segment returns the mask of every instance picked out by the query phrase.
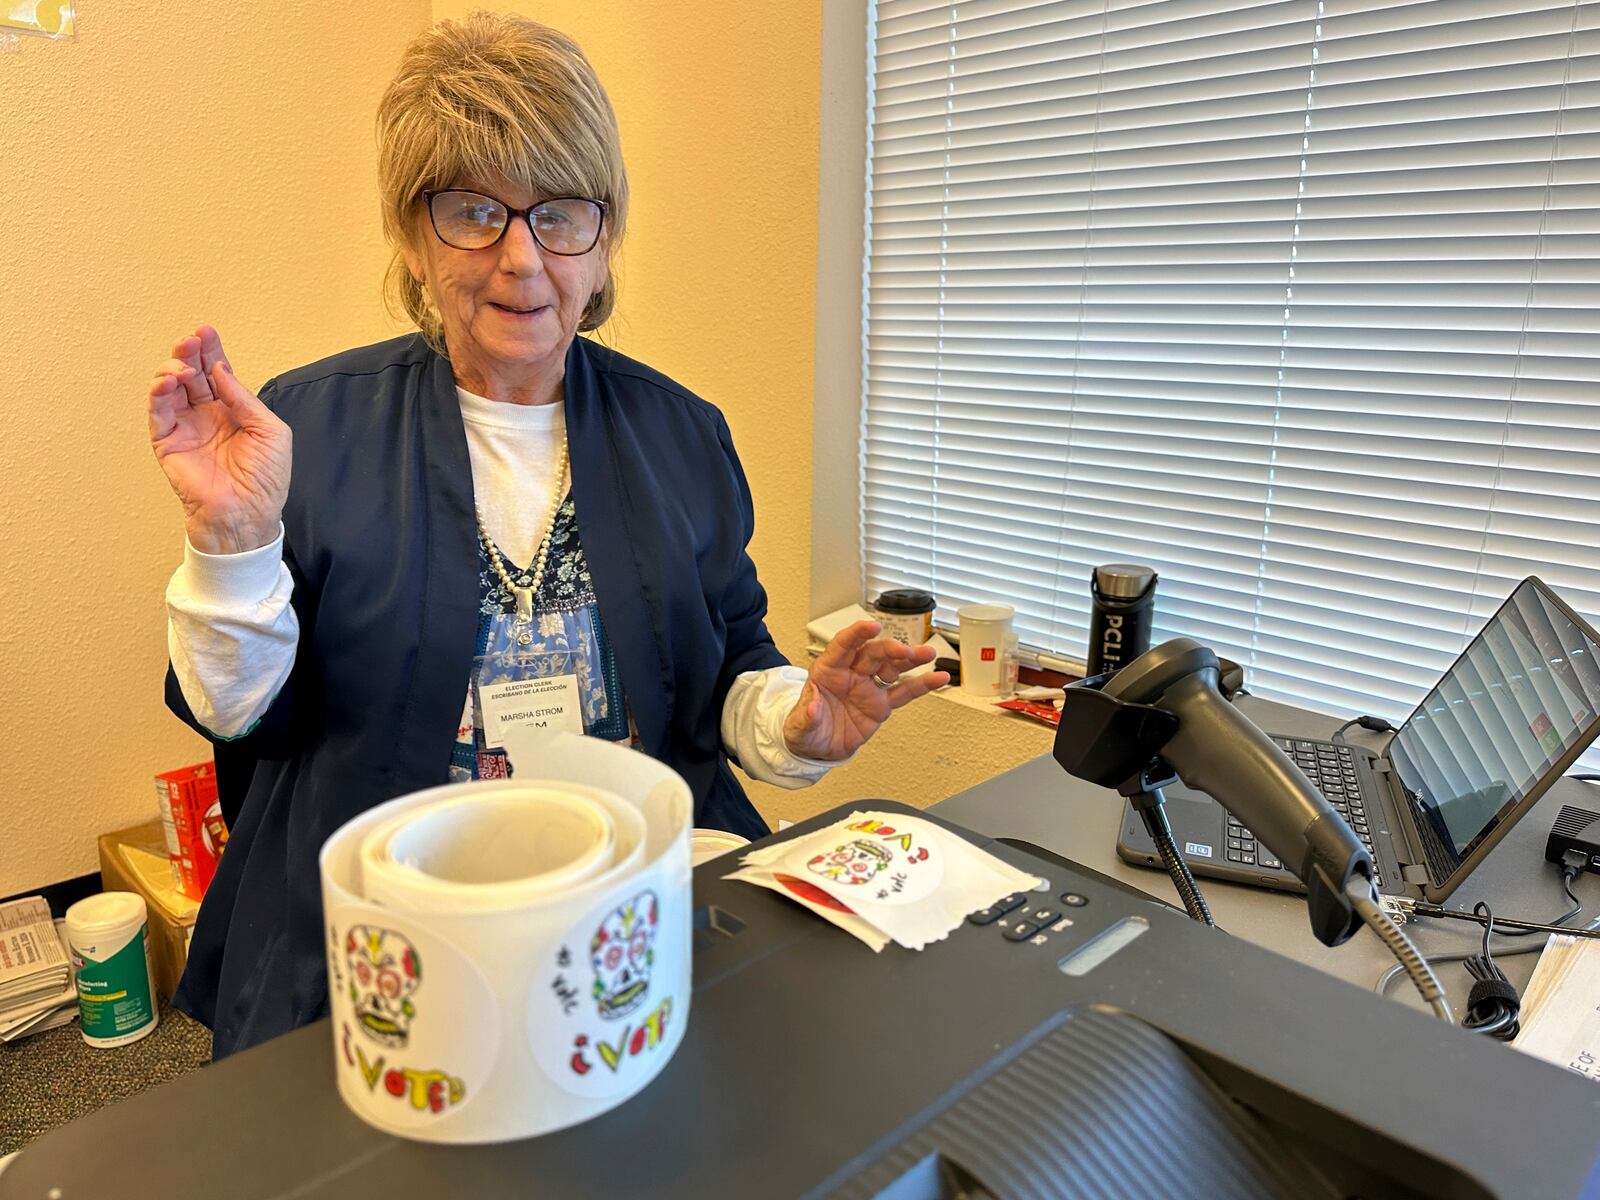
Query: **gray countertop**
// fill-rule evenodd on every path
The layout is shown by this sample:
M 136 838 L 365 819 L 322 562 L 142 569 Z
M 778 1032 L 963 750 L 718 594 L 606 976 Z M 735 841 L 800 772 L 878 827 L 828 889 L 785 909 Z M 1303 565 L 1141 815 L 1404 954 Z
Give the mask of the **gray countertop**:
M 1071 777 L 1050 756 L 1042 756 L 948 799 L 930 810 L 945 819 L 997 836 L 1027 840 L 1176 905 L 1178 897 L 1164 873 L 1123 863 L 1114 850 L 1124 802 L 1115 792 Z M 1358 985 L 1370 988 L 1395 961 L 1375 936 L 1363 932 L 1341 947 L 1327 948 L 1313 938 L 1302 897 L 1202 878 L 1200 885 L 1220 929 Z M 1522 819 L 1448 901 L 1448 907 L 1469 910 L 1478 900 L 1487 900 L 1497 915 L 1547 921 L 1570 907 L 1561 894 L 1559 873 L 1542 857 L 1545 840 L 1561 804 L 1600 806 L 1600 789 L 1586 794 L 1589 785 L 1563 779 Z M 1239 701 L 1243 710 L 1267 732 L 1327 738 L 1340 721 L 1250 696 Z M 1419 918 L 1405 928 L 1420 950 L 1427 955 L 1477 949 L 1481 931 L 1476 924 Z M 1437 969 L 1458 1013 L 1470 986 L 1470 978 L 1457 963 Z M 1600 880 L 1585 875 L 1574 887 L 1590 918 L 1600 909 Z M 1537 955 L 1505 956 L 1502 969 L 1519 986 L 1526 982 Z M 1422 1005 L 1413 988 L 1401 978 L 1391 985 L 1389 994 L 1403 1003 Z M 1542 944 L 1542 937 L 1521 940 Z

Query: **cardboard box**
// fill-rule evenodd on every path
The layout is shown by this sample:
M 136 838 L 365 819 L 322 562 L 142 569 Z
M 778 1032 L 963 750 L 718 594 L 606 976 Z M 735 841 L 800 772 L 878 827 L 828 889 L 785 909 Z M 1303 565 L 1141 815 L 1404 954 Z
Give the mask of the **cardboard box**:
M 173 878 L 168 857 L 163 821 L 156 819 L 141 825 L 101 835 L 98 845 L 103 891 L 131 891 L 143 897 L 147 906 L 150 952 L 157 990 L 164 998 L 171 999 L 182 973 L 199 905 L 180 890 Z
M 221 814 L 214 763 L 208 761 L 157 775 L 155 780 L 168 853 L 176 880 L 185 894 L 197 901 L 201 900 L 215 872 L 218 860 L 227 840 L 227 830 Z

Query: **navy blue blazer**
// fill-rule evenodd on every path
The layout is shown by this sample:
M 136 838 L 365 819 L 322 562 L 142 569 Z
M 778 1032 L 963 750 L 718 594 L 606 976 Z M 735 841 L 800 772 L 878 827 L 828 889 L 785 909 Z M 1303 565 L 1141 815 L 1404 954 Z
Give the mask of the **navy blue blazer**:
M 212 1028 L 217 1058 L 316 1020 L 327 1011 L 318 854 L 325 839 L 348 819 L 392 797 L 444 783 L 474 654 L 479 605 L 477 539 L 468 448 L 450 363 L 413 335 L 341 354 L 278 377 L 264 386 L 260 396 L 294 431 L 293 479 L 284 515 L 284 551 L 301 635 L 293 674 L 258 725 L 228 745 L 259 760 L 196 926 L 176 1005 Z M 735 675 L 786 663 L 765 628 L 766 597 L 746 548 L 754 528 L 751 496 L 722 414 L 664 375 L 580 337 L 567 352 L 564 400 L 574 501 L 582 544 L 642 749 L 682 773 L 695 794 L 695 823 L 757 837 L 769 832 L 730 771 L 719 730 L 722 706 Z M 167 704 L 204 735 L 183 699 L 169 668 Z

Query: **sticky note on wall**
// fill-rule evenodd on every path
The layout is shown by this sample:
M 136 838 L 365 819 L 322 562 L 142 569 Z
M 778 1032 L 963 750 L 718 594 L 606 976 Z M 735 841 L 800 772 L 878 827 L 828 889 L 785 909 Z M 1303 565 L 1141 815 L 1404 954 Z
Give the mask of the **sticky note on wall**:
M 75 33 L 75 19 L 74 6 L 71 0 L 0 0 L 0 30 L 13 30 L 59 38 L 73 37 Z

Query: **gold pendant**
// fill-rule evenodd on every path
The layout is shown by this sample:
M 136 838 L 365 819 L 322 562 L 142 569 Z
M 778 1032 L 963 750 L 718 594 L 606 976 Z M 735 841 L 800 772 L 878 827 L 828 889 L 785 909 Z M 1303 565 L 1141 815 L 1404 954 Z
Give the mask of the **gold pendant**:
M 532 623 L 533 611 L 533 591 L 531 587 L 518 586 L 513 584 L 511 588 L 515 598 L 516 608 L 516 621 L 520 624 L 526 625 Z

